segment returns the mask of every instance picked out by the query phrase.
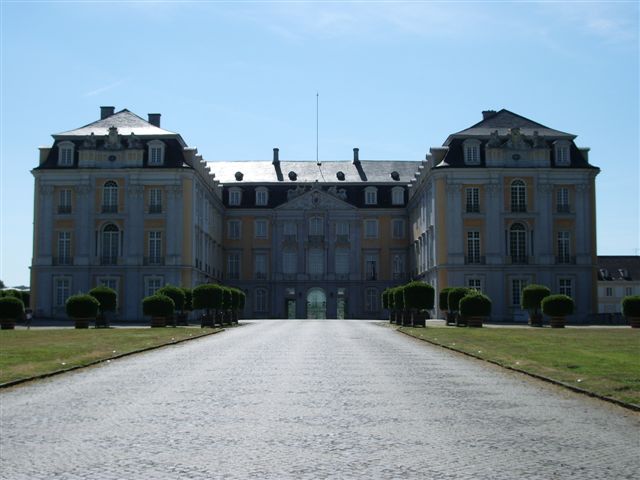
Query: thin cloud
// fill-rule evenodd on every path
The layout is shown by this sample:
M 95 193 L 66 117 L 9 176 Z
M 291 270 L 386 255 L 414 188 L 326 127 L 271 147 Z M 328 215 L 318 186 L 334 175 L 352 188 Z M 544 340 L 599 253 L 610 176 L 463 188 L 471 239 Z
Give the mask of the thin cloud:
M 88 97 L 95 96 L 118 87 L 126 82 L 122 79 L 110 84 L 90 91 L 86 92 L 81 96 L 86 97 Z

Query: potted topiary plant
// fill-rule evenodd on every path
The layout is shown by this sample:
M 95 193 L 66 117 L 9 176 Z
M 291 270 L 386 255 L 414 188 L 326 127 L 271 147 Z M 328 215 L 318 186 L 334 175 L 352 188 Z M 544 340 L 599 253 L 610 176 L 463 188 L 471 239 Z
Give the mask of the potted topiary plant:
M 214 284 L 203 284 L 194 288 L 192 293 L 193 303 L 193 308 L 198 310 L 203 309 L 206 313 L 201 318 L 201 327 L 214 327 L 215 323 L 215 316 L 217 312 L 222 306 L 222 290 L 220 285 Z M 214 316 L 211 315 L 211 310 L 214 310 Z
M 564 328 L 566 323 L 566 316 L 572 314 L 574 309 L 574 302 L 572 298 L 565 295 L 558 294 L 556 295 L 550 295 L 544 298 L 541 303 L 543 313 L 550 317 L 550 326 L 553 328 Z
M 428 310 L 432 309 L 434 305 L 435 293 L 434 288 L 430 285 L 420 281 L 414 281 L 405 285 L 403 289 L 404 303 L 411 316 L 411 324 L 413 327 L 420 326 L 425 327 L 428 314 Z
M 395 302 L 395 291 L 396 287 L 390 287 L 388 290 L 388 304 L 390 312 L 390 323 L 394 324 L 398 323 L 397 321 L 398 313 L 396 309 Z
M 521 308 L 529 311 L 529 326 L 542 327 L 543 325 L 543 316 L 540 310 L 542 300 L 551 294 L 551 292 L 549 288 L 543 285 L 538 285 L 532 284 L 527 286 L 522 290 L 521 303 Z
M 156 294 L 146 297 L 142 300 L 143 311 L 144 315 L 151 317 L 151 327 L 166 327 L 167 319 L 173 315 L 175 307 L 173 300 L 168 296 L 157 293 Z
M 192 289 L 183 287 L 182 290 L 185 295 L 185 298 L 182 311 L 177 315 L 177 324 L 181 326 L 188 326 L 188 319 L 189 313 L 193 310 L 192 295 Z
M 172 299 L 174 303 L 175 311 L 183 312 L 184 305 L 185 301 L 185 295 L 182 289 L 178 287 L 170 285 L 166 285 L 157 291 L 157 293 L 167 296 Z M 168 322 L 174 327 L 176 326 L 176 320 L 175 315 L 171 315 L 173 316 L 167 318 Z
M 105 312 L 115 312 L 117 308 L 117 292 L 109 287 L 103 286 L 98 286 L 89 291 L 89 295 L 93 296 L 100 304 L 98 313 L 95 324 L 96 328 L 104 327 L 105 328 L 109 326 L 109 323 Z
M 623 298 L 621 306 L 623 315 L 625 316 L 630 324 L 631 328 L 640 328 L 640 295 L 633 296 L 627 296 Z
M 15 297 L 10 295 L 7 295 L 0 298 L 0 327 L 2 330 L 15 329 L 15 325 L 17 320 L 22 318 L 24 314 L 24 305 L 21 299 Z
M 448 293 L 447 302 L 448 307 L 450 311 L 455 318 L 455 326 L 466 326 L 466 320 L 459 312 L 459 303 L 462 298 L 471 292 L 475 292 L 476 291 L 465 287 L 452 287 Z
M 222 314 L 220 318 L 220 324 L 232 324 L 233 320 L 232 318 L 233 302 L 233 297 L 231 288 L 224 286 L 220 288 L 222 288 Z
M 244 310 L 246 301 L 246 295 L 244 291 L 240 289 L 238 289 L 239 294 L 238 313 L 235 320 L 236 324 L 239 324 L 238 320 L 241 312 Z
M 68 298 L 65 304 L 67 315 L 74 320 L 75 328 L 78 329 L 83 329 L 88 328 L 91 320 L 95 321 L 100 305 L 99 301 L 93 296 L 86 294 L 77 294 Z
M 450 311 L 448 301 L 448 296 L 453 287 L 445 287 L 440 291 L 439 296 L 439 309 L 445 313 L 445 319 L 446 325 L 455 325 L 455 315 Z
M 404 295 L 404 291 L 405 285 L 402 285 L 394 288 L 394 304 L 396 307 L 398 313 L 397 320 L 397 324 L 404 326 L 411 326 L 411 316 L 409 312 L 405 303 Z
M 381 297 L 382 305 L 383 309 L 387 309 L 389 312 L 389 319 L 390 323 L 393 323 L 391 311 L 389 304 L 389 287 L 382 292 Z
M 466 324 L 470 327 L 482 327 L 486 318 L 490 316 L 492 304 L 490 298 L 478 292 L 474 292 L 468 294 L 462 298 L 459 302 L 460 315 L 466 319 Z

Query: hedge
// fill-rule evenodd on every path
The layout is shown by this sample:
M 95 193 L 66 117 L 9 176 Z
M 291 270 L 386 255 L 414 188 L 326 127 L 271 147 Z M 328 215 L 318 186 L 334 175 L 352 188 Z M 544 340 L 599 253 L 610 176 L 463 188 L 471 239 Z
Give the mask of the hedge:
M 117 308 L 117 292 L 109 287 L 104 286 L 100 286 L 94 288 L 87 293 L 99 301 L 99 310 L 102 312 L 111 311 L 115 311 Z
M 158 290 L 156 293 L 167 296 L 173 300 L 175 310 L 183 311 L 185 302 L 185 295 L 184 291 L 180 288 L 175 286 L 170 285 L 166 285 Z
M 569 296 L 557 294 L 559 295 L 550 295 L 543 299 L 541 304 L 543 313 L 548 316 L 553 317 L 563 317 L 572 314 L 574 309 L 574 300 Z
M 492 303 L 490 298 L 485 295 L 478 293 L 473 293 L 463 297 L 459 302 L 460 313 L 465 317 L 488 317 L 491 313 Z
M 218 309 L 222 308 L 222 287 L 217 284 L 203 284 L 194 288 L 192 294 L 193 309 Z
M 542 300 L 550 295 L 551 293 L 550 289 L 543 285 L 532 284 L 527 286 L 522 290 L 521 305 L 522 309 L 537 313 L 540 309 Z
M 9 295 L 0 298 L 0 318 L 5 319 L 15 319 L 17 320 L 22 318 L 24 311 L 24 305 L 21 299 Z
M 459 304 L 460 300 L 471 292 L 475 292 L 476 291 L 465 287 L 452 287 L 449 292 L 447 301 L 448 307 L 450 311 L 459 311 Z
M 624 297 L 621 304 L 622 308 L 622 312 L 624 316 L 629 317 L 640 317 L 640 295 L 636 295 L 634 296 L 630 296 Z
M 439 306 L 440 310 L 445 311 L 449 311 L 448 296 L 453 287 L 445 287 L 440 291 L 439 296 Z
M 146 297 L 142 300 L 143 312 L 146 315 L 153 317 L 170 317 L 173 315 L 175 307 L 174 301 L 168 296 L 156 293 L 154 295 Z
M 67 315 L 72 318 L 96 318 L 100 305 L 99 301 L 94 297 L 88 294 L 78 294 L 69 297 L 66 302 L 65 306 Z
M 403 286 L 403 298 L 404 304 L 408 309 L 423 310 L 428 310 L 433 308 L 434 304 L 435 290 L 431 285 L 418 281 L 413 281 Z

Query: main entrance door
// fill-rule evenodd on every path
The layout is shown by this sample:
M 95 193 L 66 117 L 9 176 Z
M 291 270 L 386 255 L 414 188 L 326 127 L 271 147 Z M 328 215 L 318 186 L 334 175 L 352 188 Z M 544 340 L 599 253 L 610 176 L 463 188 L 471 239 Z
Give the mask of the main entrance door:
M 308 291 L 307 296 L 307 319 L 326 319 L 326 296 L 324 291 L 320 288 L 313 288 Z
M 289 319 L 295 319 L 296 317 L 296 300 L 294 299 L 286 299 L 285 304 L 286 312 L 288 320 Z

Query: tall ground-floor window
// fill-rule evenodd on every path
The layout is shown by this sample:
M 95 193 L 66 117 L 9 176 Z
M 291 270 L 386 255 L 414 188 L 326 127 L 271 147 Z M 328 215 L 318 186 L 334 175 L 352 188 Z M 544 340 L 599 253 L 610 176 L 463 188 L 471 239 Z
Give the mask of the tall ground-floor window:
M 367 288 L 365 291 L 365 310 L 368 312 L 377 312 L 379 309 L 379 293 L 377 288 Z
M 527 280 L 523 279 L 512 279 L 511 286 L 511 306 L 521 306 L 521 295 L 524 288 L 528 284 Z
M 154 295 L 159 289 L 163 287 L 163 278 L 159 276 L 155 276 L 151 277 L 145 277 L 145 295 L 148 296 Z
M 267 294 L 267 290 L 262 288 L 255 289 L 254 302 L 254 308 L 256 312 L 267 312 L 268 310 Z
M 54 280 L 54 290 L 55 306 L 60 307 L 64 306 L 67 300 L 71 294 L 71 277 L 56 277 Z
M 569 296 L 569 297 L 573 297 L 573 283 L 571 278 L 559 278 L 558 281 L 558 292 L 561 294 Z

